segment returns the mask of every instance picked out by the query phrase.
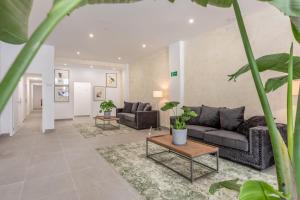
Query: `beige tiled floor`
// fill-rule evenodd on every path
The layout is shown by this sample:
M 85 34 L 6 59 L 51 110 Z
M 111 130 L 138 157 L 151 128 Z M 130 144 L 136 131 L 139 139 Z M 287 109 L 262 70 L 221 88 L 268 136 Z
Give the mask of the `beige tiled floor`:
M 0 138 L 0 200 L 95 200 L 127 200 L 141 199 L 142 197 L 95 151 L 95 148 L 108 145 L 112 145 L 144 140 L 147 135 L 147 131 L 137 131 L 130 134 L 126 134 L 110 136 L 98 136 L 93 138 L 85 139 L 80 135 L 77 129 L 73 127 L 74 121 L 60 121 L 56 122 L 56 129 L 52 133 L 42 134 L 40 130 L 41 114 L 37 112 L 31 114 L 19 131 L 12 137 L 2 135 Z M 86 121 L 91 119 L 85 118 L 79 118 L 75 121 Z

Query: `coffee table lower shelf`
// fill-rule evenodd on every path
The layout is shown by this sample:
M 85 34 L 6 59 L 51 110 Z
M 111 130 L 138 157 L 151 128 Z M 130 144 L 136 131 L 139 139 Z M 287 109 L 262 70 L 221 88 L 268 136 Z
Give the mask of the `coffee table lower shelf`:
M 167 168 L 171 170 L 181 176 L 187 179 L 192 183 L 196 180 L 203 177 L 215 172 L 218 172 L 219 170 L 219 151 L 218 151 L 211 153 L 202 154 L 202 155 L 196 157 L 192 157 L 186 156 L 170 149 L 166 147 L 159 145 L 150 141 L 147 138 L 146 143 L 146 157 Z M 171 153 L 176 155 L 189 161 L 190 163 L 190 176 L 187 176 L 179 171 L 173 168 L 154 158 L 154 156 L 159 154 L 163 154 L 164 153 Z M 214 155 L 216 159 L 216 166 L 215 168 L 195 160 L 196 159 L 204 155 L 209 155 L 207 154 Z M 194 164 L 200 165 L 209 169 L 210 171 L 206 173 L 196 177 L 194 175 Z M 149 151 L 149 146 L 148 142 L 151 142 L 151 143 L 167 149 L 163 151 L 150 154 Z

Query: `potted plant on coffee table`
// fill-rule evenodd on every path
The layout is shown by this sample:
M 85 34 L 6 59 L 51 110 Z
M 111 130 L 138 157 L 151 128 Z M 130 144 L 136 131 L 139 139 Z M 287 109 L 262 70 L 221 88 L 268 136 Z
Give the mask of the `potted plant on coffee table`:
M 190 108 L 186 107 L 185 106 L 181 107 L 182 111 L 183 111 L 181 115 L 178 115 L 178 105 L 181 103 L 177 102 L 173 102 L 168 102 L 160 109 L 163 111 L 172 110 L 175 116 L 175 119 L 174 124 L 171 125 L 172 131 L 172 136 L 173 134 L 172 140 L 173 144 L 178 145 L 185 145 L 187 141 L 187 133 L 186 122 L 192 118 L 195 117 L 197 117 L 197 113 L 191 110 Z
M 98 112 L 102 113 L 102 112 L 104 113 L 104 117 L 110 117 L 111 115 L 112 109 L 115 108 L 116 108 L 116 107 L 113 102 L 112 100 L 107 100 L 103 101 L 100 105 L 100 111 Z

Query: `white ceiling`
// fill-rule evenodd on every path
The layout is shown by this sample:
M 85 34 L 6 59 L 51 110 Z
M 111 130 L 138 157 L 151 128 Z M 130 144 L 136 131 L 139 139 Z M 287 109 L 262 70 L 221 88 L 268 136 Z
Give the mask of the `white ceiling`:
M 56 58 L 66 58 L 121 63 L 129 63 L 140 57 L 144 56 L 173 42 L 194 37 L 201 33 L 215 28 L 219 26 L 233 22 L 234 18 L 234 14 L 232 9 L 225 9 L 212 7 L 204 8 L 197 5 L 189 0 L 177 0 L 175 4 L 170 3 L 166 0 L 145 0 L 139 3 L 122 5 L 118 4 L 110 5 L 91 5 L 80 8 L 64 19 L 51 35 L 46 43 L 56 46 Z M 46 15 L 52 4 L 53 0 L 35 0 L 33 10 L 30 21 L 30 31 L 31 33 Z M 255 1 L 257 0 L 240 0 L 241 7 L 244 15 L 260 10 L 266 7 L 266 3 Z M 194 18 L 196 22 L 192 25 L 188 23 L 189 18 Z M 88 36 L 92 32 L 95 36 L 92 40 Z M 142 48 L 143 43 L 147 44 L 147 48 Z M 81 51 L 80 56 L 76 55 L 76 51 Z M 121 61 L 116 58 L 122 57 Z

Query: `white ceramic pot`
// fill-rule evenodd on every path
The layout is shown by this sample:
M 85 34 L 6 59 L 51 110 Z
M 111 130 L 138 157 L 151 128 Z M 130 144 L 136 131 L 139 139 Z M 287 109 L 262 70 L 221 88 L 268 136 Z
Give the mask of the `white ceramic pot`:
M 110 118 L 109 117 L 111 116 L 111 112 L 104 112 L 104 117 Z
M 172 141 L 174 145 L 185 145 L 187 142 L 187 129 L 180 129 L 182 130 L 178 129 L 180 130 L 176 129 L 172 129 Z

